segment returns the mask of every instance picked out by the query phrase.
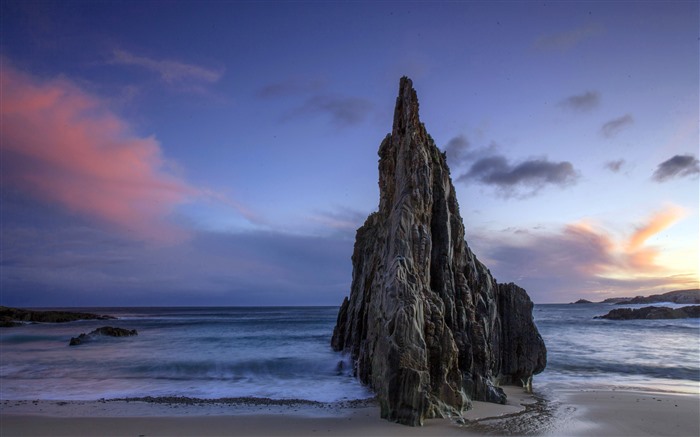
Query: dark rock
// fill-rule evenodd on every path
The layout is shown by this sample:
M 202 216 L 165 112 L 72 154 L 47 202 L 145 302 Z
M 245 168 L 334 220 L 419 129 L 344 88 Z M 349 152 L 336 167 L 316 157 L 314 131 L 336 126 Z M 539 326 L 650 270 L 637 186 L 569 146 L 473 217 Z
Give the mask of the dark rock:
M 105 326 L 92 331 L 88 334 L 82 333 L 77 337 L 72 337 L 68 345 L 73 346 L 83 344 L 83 343 L 94 340 L 96 336 L 124 337 L 129 336 L 133 336 L 138 335 L 137 330 L 130 330 L 122 328 L 115 327 Z
M 594 303 L 590 301 L 585 299 L 580 299 L 575 302 L 572 303 L 575 304 L 589 304 Z
M 403 77 L 401 81 L 395 111 L 392 133 L 384 139 L 379 149 L 379 210 L 369 216 L 363 226 L 357 230 L 353 256 L 353 276 L 350 296 L 342 302 L 331 342 L 333 349 L 351 354 L 354 375 L 376 392 L 383 418 L 409 425 L 421 425 L 424 419 L 458 414 L 471 406 L 470 399 L 505 403 L 506 397 L 498 383 L 528 384 L 533 374 L 541 372 L 546 364 L 546 348 L 532 320 L 532 304 L 525 291 L 513 284 L 498 285 L 486 267 L 475 257 L 464 240 L 464 227 L 444 154 L 439 151 L 418 118 L 418 101 L 410 79 Z
M 502 384 L 516 384 L 531 389 L 532 376 L 544 370 L 546 366 L 546 346 L 535 325 L 532 316 L 533 304 L 525 290 L 512 283 L 508 284 L 498 284 L 498 305 L 499 319 L 501 323 L 500 355 L 501 361 L 500 371 L 497 379 Z
M 606 315 L 593 317 L 597 319 L 623 320 L 640 319 L 669 319 L 692 318 L 700 318 L 700 305 L 689 306 L 677 308 L 650 306 L 637 309 L 621 308 L 612 310 Z
M 336 375 L 341 376 L 339 375 L 343 375 L 346 369 L 345 368 L 345 363 L 343 360 L 339 360 L 336 366 Z
M 62 323 L 80 320 L 105 320 L 116 319 L 111 316 L 80 312 L 62 311 L 47 311 L 29 310 L 0 306 L 0 326 L 4 327 L 15 326 L 24 323 Z
M 0 316 L 0 327 L 12 327 L 20 325 L 21 323 L 16 322 L 15 320 L 10 317 L 6 316 L 2 316 L 1 318 Z

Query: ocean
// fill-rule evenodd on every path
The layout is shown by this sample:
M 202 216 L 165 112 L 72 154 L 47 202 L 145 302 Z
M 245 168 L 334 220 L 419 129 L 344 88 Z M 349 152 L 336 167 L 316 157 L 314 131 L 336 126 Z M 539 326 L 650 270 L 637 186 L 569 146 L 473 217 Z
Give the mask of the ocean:
M 677 392 L 695 394 L 700 394 L 700 319 L 638 320 L 606 320 L 593 317 L 603 315 L 616 308 L 641 308 L 651 304 L 621 305 L 596 303 L 592 304 L 553 304 L 535 305 L 533 313 L 535 321 L 548 349 L 548 361 L 546 370 L 535 377 L 534 384 L 541 387 L 586 388 L 609 388 Z M 654 306 L 682 307 L 682 305 L 667 303 L 658 303 Z
M 250 397 L 278 399 L 302 399 L 323 402 L 333 402 L 368 398 L 373 395 L 349 374 L 348 358 L 331 350 L 329 345 L 338 307 L 173 307 L 169 308 L 77 308 L 73 309 L 115 316 L 118 320 L 84 321 L 59 324 L 34 324 L 0 329 L 0 400 L 91 400 L 153 396 L 179 396 L 207 399 Z M 534 379 L 535 390 L 556 388 L 611 387 L 700 393 L 700 319 L 619 321 L 592 319 L 620 306 L 605 304 L 569 304 L 565 305 L 534 305 L 535 320 L 548 348 L 548 368 Z M 106 325 L 138 330 L 138 336 L 122 338 L 102 337 L 95 341 L 77 346 L 68 346 L 70 338 Z

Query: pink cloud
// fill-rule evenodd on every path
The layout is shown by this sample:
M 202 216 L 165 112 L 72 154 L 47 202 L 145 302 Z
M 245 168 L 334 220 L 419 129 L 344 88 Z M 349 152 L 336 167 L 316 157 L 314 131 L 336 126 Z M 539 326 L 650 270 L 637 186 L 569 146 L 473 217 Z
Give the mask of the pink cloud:
M 176 206 L 197 195 L 198 190 L 167 172 L 159 144 L 153 137 L 141 137 L 133 133 L 128 124 L 109 109 L 104 101 L 87 93 L 66 79 L 41 81 L 12 67 L 3 59 L 1 79 L 2 100 L 1 115 L 2 130 L 0 141 L 3 158 L 3 181 L 38 199 L 58 204 L 73 212 L 114 228 L 131 238 L 155 241 L 170 241 L 184 237 L 185 231 L 169 222 L 167 218 Z

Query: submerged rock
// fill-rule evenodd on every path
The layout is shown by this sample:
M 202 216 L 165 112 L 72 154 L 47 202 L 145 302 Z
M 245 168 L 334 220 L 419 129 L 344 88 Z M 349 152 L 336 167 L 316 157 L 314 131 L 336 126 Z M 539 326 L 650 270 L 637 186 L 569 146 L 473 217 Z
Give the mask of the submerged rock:
M 497 386 L 502 382 L 529 386 L 532 375 L 545 370 L 547 349 L 532 320 L 532 303 L 524 290 L 513 284 L 497 284 L 490 272 L 474 255 L 464 240 L 464 228 L 445 156 L 435 145 L 418 116 L 418 101 L 410 79 L 403 77 L 400 83 L 392 130 L 379 147 L 379 210 L 369 216 L 363 226 L 357 230 L 353 256 L 353 276 L 350 296 L 343 301 L 331 342 L 333 349 L 351 354 L 354 374 L 377 393 L 383 418 L 408 425 L 422 425 L 424 419 L 458 414 L 470 407 L 472 400 L 506 403 L 506 394 Z
M 636 309 L 624 308 L 614 309 L 605 315 L 593 317 L 597 319 L 624 320 L 639 319 L 669 319 L 692 318 L 700 318 L 700 305 L 695 305 L 677 308 L 651 306 Z
M 68 345 L 72 346 L 79 345 L 89 341 L 94 340 L 96 336 L 124 337 L 129 336 L 133 336 L 138 335 L 137 330 L 130 330 L 122 328 L 115 327 L 105 326 L 92 331 L 88 334 L 82 333 L 77 337 L 72 337 Z

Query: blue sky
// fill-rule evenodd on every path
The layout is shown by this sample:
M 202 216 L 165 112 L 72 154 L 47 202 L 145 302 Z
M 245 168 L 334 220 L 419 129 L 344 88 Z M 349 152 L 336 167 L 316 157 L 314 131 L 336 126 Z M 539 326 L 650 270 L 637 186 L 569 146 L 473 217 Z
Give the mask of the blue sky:
M 447 152 L 470 247 L 500 281 L 523 285 L 537 304 L 653 293 L 698 286 L 699 7 L 697 1 L 515 2 L 59 2 L 3 1 L 0 44 L 2 69 L 2 238 L 1 303 L 15 306 L 144 305 L 337 305 L 350 290 L 353 232 L 378 205 L 377 148 L 389 130 L 400 76 L 411 76 L 421 104 L 421 119 L 438 146 Z

